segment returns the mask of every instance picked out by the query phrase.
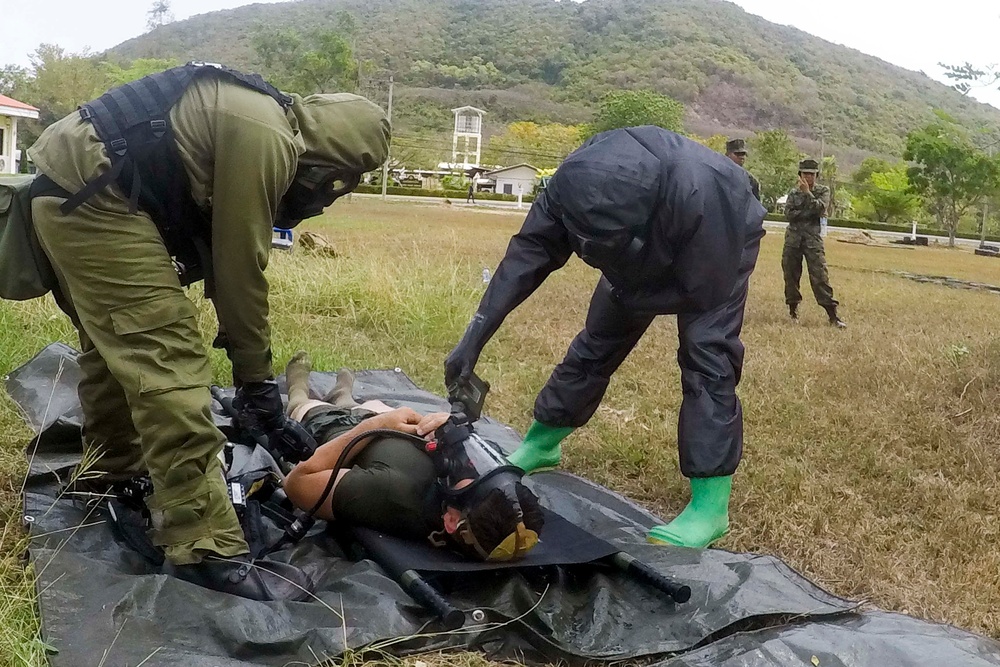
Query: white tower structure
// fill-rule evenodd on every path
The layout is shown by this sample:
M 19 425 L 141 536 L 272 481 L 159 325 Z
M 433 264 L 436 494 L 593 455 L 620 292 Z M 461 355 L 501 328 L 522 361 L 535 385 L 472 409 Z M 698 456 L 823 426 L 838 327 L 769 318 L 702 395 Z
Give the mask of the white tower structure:
M 453 150 L 452 161 L 453 167 L 466 169 L 479 166 L 481 157 L 482 131 L 482 118 L 486 111 L 470 106 L 463 106 L 452 110 L 455 116 L 455 126 L 453 138 Z

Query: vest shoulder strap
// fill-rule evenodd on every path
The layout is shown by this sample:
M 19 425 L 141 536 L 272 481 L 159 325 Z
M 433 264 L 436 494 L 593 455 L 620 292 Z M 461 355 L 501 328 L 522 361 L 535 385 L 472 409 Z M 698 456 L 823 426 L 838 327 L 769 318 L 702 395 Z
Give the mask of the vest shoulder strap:
M 82 118 L 92 123 L 99 137 L 106 147 L 112 163 L 112 168 L 91 182 L 63 204 L 61 211 L 66 215 L 92 196 L 105 188 L 121 176 L 126 162 L 135 158 L 137 149 L 157 143 L 167 134 L 170 111 L 195 79 L 202 76 L 219 76 L 269 96 L 284 109 L 291 107 L 292 99 L 267 82 L 258 74 L 247 74 L 221 65 L 198 62 L 191 63 L 149 75 L 110 90 L 96 99 L 81 106 L 79 112 Z M 124 189 L 128 193 L 131 213 L 137 211 L 140 184 L 135 175 Z

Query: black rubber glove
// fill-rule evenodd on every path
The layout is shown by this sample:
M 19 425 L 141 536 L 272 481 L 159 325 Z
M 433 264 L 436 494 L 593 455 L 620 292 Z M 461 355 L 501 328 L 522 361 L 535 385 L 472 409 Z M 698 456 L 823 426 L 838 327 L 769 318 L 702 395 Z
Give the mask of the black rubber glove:
M 532 206 L 520 231 L 511 239 L 504 257 L 498 266 L 462 339 L 445 360 L 445 385 L 451 387 L 456 381 L 469 380 L 482 350 L 510 312 L 530 296 L 553 271 L 563 266 L 572 254 L 566 230 L 558 213 L 550 211 L 546 193 L 542 193 Z
M 228 357 L 231 361 L 233 354 L 233 347 L 225 330 L 220 327 L 216 336 L 212 343 L 212 347 L 215 349 L 222 349 L 226 351 Z
M 282 400 L 275 379 L 255 382 L 244 382 L 237 390 L 233 403 L 237 416 L 237 427 L 250 433 L 267 437 L 270 453 L 291 463 L 297 463 L 309 457 L 317 447 L 315 440 L 299 423 L 286 417 Z
M 269 443 L 272 450 L 281 458 L 290 463 L 298 463 L 311 457 L 318 446 L 315 440 L 302 424 L 290 418 L 285 418 L 285 422 L 283 427 L 269 436 Z
M 271 379 L 262 381 L 242 383 L 238 388 L 233 402 L 233 406 L 237 413 L 240 428 L 265 434 L 269 434 L 283 427 L 285 419 L 283 402 L 276 381 Z
M 495 331 L 497 327 L 490 324 L 487 317 L 478 311 L 470 322 L 461 340 L 449 354 L 445 361 L 445 381 L 446 387 L 450 387 L 457 382 L 468 380 L 474 370 L 479 357 L 484 346 Z

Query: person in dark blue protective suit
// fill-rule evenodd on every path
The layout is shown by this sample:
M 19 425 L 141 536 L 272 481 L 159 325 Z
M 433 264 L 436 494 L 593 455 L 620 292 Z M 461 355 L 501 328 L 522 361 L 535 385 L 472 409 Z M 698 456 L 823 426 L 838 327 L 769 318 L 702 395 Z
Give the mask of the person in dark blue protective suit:
M 593 296 L 584 326 L 536 399 L 533 422 L 521 446 L 509 460 L 529 473 L 560 463 L 560 441 L 576 428 L 586 424 L 600 404 L 611 377 L 658 314 L 677 314 L 683 399 L 677 426 L 681 471 L 691 482 L 691 502 L 671 524 L 652 528 L 649 541 L 705 548 L 727 532 L 731 478 L 742 456 L 742 409 L 735 390 L 741 375 L 744 350 L 740 337 L 749 279 L 757 259 L 765 210 L 752 193 L 748 174 L 724 156 L 679 135 L 657 127 L 647 126 L 608 131 L 591 138 L 565 160 L 533 205 L 520 231 L 515 235 L 463 337 L 444 363 L 447 385 L 471 374 L 482 350 L 508 314 L 536 290 L 549 274 L 563 266 L 574 252 L 602 274 Z

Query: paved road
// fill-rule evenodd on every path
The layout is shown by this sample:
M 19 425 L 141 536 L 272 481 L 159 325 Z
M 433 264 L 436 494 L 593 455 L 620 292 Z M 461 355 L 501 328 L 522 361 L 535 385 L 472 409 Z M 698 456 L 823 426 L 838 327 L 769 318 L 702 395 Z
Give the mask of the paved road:
M 893 232 L 888 231 L 866 230 L 861 229 L 830 226 L 827 230 L 839 233 L 848 234 L 855 234 L 864 231 L 877 239 L 896 240 L 911 236 L 907 233 Z M 970 239 L 956 238 L 956 245 L 969 248 L 974 248 L 979 246 L 979 241 Z M 919 236 L 927 236 L 932 242 L 947 245 L 949 240 L 947 236 L 931 235 L 923 233 L 918 233 Z M 765 221 L 765 227 L 776 230 L 782 230 L 786 227 L 788 223 L 775 221 Z
M 446 201 L 451 201 L 452 206 L 472 209 L 483 208 L 503 211 L 513 214 L 525 214 L 530 207 L 530 203 L 524 203 L 523 208 L 518 209 L 516 202 L 480 200 L 477 204 L 466 204 L 464 200 L 447 200 L 446 198 L 399 195 L 387 195 L 387 200 L 391 202 L 401 202 L 431 205 L 439 205 Z M 888 240 L 897 240 L 910 235 L 905 233 L 884 231 L 868 230 L 830 226 L 829 231 L 846 234 L 852 234 L 866 231 L 876 238 Z M 956 245 L 968 248 L 978 248 L 979 240 L 956 238 Z M 947 245 L 949 237 L 935 235 L 919 234 L 923 236 L 928 236 L 932 243 Z M 765 227 L 775 230 L 783 230 L 788 223 L 776 221 L 765 221 Z M 382 197 L 377 194 L 353 194 L 352 197 L 375 200 Z
M 453 206 L 472 209 L 479 208 L 500 209 L 514 212 L 518 211 L 517 203 L 509 201 L 478 200 L 476 204 L 466 204 L 464 199 L 450 199 L 443 197 L 435 197 L 400 195 L 387 195 L 387 202 L 401 202 L 431 205 L 438 205 L 449 200 Z M 376 200 L 381 199 L 381 194 L 368 194 L 356 193 L 349 196 L 365 199 Z M 521 211 L 526 213 L 531 204 L 524 201 Z

